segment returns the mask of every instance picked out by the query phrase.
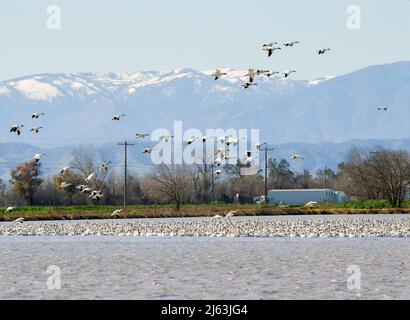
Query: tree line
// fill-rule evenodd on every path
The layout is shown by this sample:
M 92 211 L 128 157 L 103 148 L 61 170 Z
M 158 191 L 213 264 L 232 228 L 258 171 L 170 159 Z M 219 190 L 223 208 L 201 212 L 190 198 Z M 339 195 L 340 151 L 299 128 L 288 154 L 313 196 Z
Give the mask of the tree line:
M 296 189 L 329 188 L 342 191 L 354 197 L 377 200 L 386 199 L 392 207 L 401 207 L 410 183 L 410 157 L 408 152 L 378 148 L 374 151 L 352 148 L 345 161 L 339 164 L 336 172 L 329 168 L 320 169 L 313 174 L 306 170 L 299 172 L 292 171 L 289 163 L 286 159 L 277 160 L 272 158 L 268 160 L 268 189 Z M 41 205 L 48 206 L 97 204 L 110 205 L 122 205 L 124 190 L 124 176 L 113 170 L 100 170 L 101 156 L 95 150 L 79 149 L 74 152 L 70 170 L 47 177 L 42 175 L 41 162 L 31 161 L 20 165 L 11 171 L 9 185 L 0 180 L 0 202 L 4 205 Z M 216 167 L 205 162 L 197 165 L 162 165 L 154 166 L 149 174 L 138 176 L 131 172 L 127 177 L 128 204 L 173 204 L 177 210 L 184 204 L 232 203 L 253 203 L 256 196 L 264 195 L 264 181 L 263 174 L 240 176 L 240 165 L 224 165 L 224 175 L 215 176 Z M 94 200 L 89 193 L 99 190 L 104 196 L 100 199 Z M 94 172 L 93 180 L 86 184 L 84 179 Z

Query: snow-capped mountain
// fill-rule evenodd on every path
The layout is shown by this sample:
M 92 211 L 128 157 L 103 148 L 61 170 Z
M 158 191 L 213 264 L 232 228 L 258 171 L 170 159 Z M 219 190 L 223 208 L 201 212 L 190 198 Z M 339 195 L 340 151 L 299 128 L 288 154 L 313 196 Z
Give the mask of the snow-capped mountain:
M 370 67 L 346 75 L 302 81 L 283 79 L 279 76 L 256 78 L 258 85 L 245 90 L 240 86 L 247 71 L 223 70 L 229 74 L 216 82 L 210 75 L 211 71 L 201 72 L 189 69 L 184 69 L 167 72 L 104 73 L 42 74 L 0 82 L 0 142 L 23 142 L 43 147 L 61 145 L 115 142 L 123 138 L 132 139 L 136 131 L 151 131 L 158 128 L 173 129 L 173 120 L 182 120 L 184 129 L 195 128 L 203 130 L 209 128 L 260 129 L 261 138 L 274 144 L 294 142 L 315 143 L 329 141 L 338 142 L 353 139 L 370 139 L 405 138 L 410 137 L 409 117 L 410 99 L 410 61 Z M 22 135 L 18 137 L 7 130 L 12 123 L 25 124 Z M 36 135 L 29 132 L 30 127 L 44 125 L 44 130 Z M 44 117 L 34 120 L 29 117 L 32 112 L 46 112 Z M 111 121 L 112 115 L 122 113 L 127 115 L 119 122 Z M 378 106 L 389 106 L 388 112 L 377 111 Z

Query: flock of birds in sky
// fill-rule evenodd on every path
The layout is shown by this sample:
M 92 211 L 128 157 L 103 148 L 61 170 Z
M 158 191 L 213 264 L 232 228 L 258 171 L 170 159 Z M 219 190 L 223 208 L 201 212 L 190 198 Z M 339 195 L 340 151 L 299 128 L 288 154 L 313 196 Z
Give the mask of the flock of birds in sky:
M 208 139 L 215 138 L 222 144 L 228 148 L 222 149 L 218 149 L 214 154 L 213 166 L 219 167 L 228 160 L 233 159 L 229 154 L 229 146 L 238 146 L 240 139 L 231 135 L 220 137 L 206 137 L 208 136 L 192 137 L 183 143 L 190 145 L 198 141 L 205 143 Z M 85 179 L 84 184 L 75 187 L 79 192 L 87 195 L 92 200 L 98 202 L 104 196 L 101 190 L 96 190 L 92 188 L 92 181 L 97 178 L 97 174 L 94 172 L 89 174 Z M 258 84 L 254 82 L 257 76 L 263 76 L 270 77 L 281 72 L 278 71 L 249 69 L 247 74 L 243 75 L 248 79 L 241 85 L 245 90 L 252 86 L 257 86 Z M 275 51 L 282 50 L 282 47 L 278 45 L 278 41 L 262 44 L 262 50 L 267 52 L 268 57 L 271 57 Z M 250 167 L 253 161 L 252 152 L 248 151 L 240 161 L 241 166 Z M 10 133 L 15 133 L 20 136 L 24 128 L 24 124 L 13 124 L 10 128 Z M 210 75 L 216 80 L 223 78 L 228 74 L 218 69 Z M 100 171 L 107 174 L 111 162 L 100 164 Z M 300 41 L 291 41 L 283 44 L 283 48 L 290 48 L 298 44 Z M 66 190 L 72 186 L 72 183 L 63 181 L 59 186 L 62 190 Z M 163 143 L 168 143 L 174 136 L 165 134 L 160 137 Z M 46 114 L 38 111 L 31 114 L 31 119 L 38 119 Z M 136 139 L 144 139 L 149 136 L 149 133 L 139 132 L 135 136 Z M 43 126 L 35 126 L 30 129 L 30 132 L 37 134 L 43 129 Z M 38 163 L 45 154 L 43 153 L 34 154 L 33 161 Z M 287 70 L 282 72 L 283 78 L 288 78 L 291 74 L 297 72 L 294 70 Z M 119 114 L 112 117 L 111 121 L 119 121 L 127 115 Z M 316 51 L 318 55 L 322 55 L 331 50 L 330 48 L 323 48 Z M 295 154 L 289 158 L 296 161 L 305 159 L 301 155 Z M 61 169 L 60 174 L 63 175 L 73 169 L 73 167 L 65 167 Z M 156 149 L 147 147 L 141 152 L 145 154 L 150 154 Z M 258 152 L 262 146 L 267 145 L 266 141 L 265 143 L 258 143 L 253 145 Z M 122 212 L 122 208 L 113 212 L 112 217 L 118 216 Z M 222 169 L 219 168 L 213 172 L 216 175 L 222 175 Z M 379 107 L 378 111 L 386 112 L 389 107 Z M 4 211 L 8 213 L 13 211 L 16 207 L 9 207 Z M 23 222 L 24 218 L 19 218 L 14 222 Z M 260 169 L 257 173 L 261 173 Z
M 249 69 L 247 74 L 243 76 L 248 78 L 248 81 L 244 82 L 241 86 L 245 89 L 247 89 L 252 86 L 257 86 L 258 84 L 254 82 L 255 78 L 258 76 L 265 76 L 270 77 L 276 74 L 280 74 L 279 71 Z M 262 50 L 267 52 L 269 58 L 273 53 L 277 50 L 282 50 L 282 47 L 278 46 L 278 42 L 269 42 L 271 43 L 266 43 L 262 45 Z M 210 75 L 214 77 L 215 80 L 221 79 L 220 78 L 228 74 L 218 69 Z M 296 45 L 300 43 L 299 41 L 291 41 L 283 44 L 283 48 L 292 47 Z M 291 74 L 296 72 L 296 70 L 286 70 L 282 72 L 284 78 L 288 78 Z M 329 48 L 324 48 L 317 50 L 317 55 L 324 55 L 327 51 L 332 50 Z

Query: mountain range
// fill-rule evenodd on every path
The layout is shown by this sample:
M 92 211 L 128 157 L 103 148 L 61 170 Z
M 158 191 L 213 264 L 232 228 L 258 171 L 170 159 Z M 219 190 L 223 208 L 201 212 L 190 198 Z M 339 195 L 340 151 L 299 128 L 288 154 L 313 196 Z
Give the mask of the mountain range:
M 50 171 L 69 161 L 71 152 L 76 145 L 93 146 L 118 163 L 122 163 L 122 150 L 116 143 L 124 139 L 133 140 L 137 131 L 150 133 L 159 128 L 172 130 L 176 120 L 182 121 L 183 129 L 196 128 L 201 130 L 210 129 L 259 129 L 260 139 L 276 147 L 276 157 L 289 158 L 289 153 L 298 152 L 305 156 L 304 164 L 294 164 L 297 169 L 305 168 L 313 170 L 327 165 L 331 167 L 344 160 L 348 149 L 353 145 L 373 146 L 378 145 L 409 149 L 410 126 L 408 125 L 410 105 L 410 62 L 398 62 L 391 64 L 372 66 L 344 75 L 308 80 L 283 79 L 280 75 L 270 77 L 260 76 L 255 81 L 258 85 L 245 90 L 240 86 L 246 79 L 246 70 L 222 69 L 228 74 L 216 81 L 210 75 L 213 71 L 198 71 L 190 69 L 181 69 L 168 72 L 149 71 L 128 73 L 109 73 L 39 74 L 0 82 L 0 176 L 4 178 L 8 170 L 41 150 L 47 150 L 48 160 L 44 159 L 44 168 L 50 167 Z M 146 170 L 151 163 L 139 152 L 146 144 L 137 141 L 137 146 L 130 157 L 136 167 Z M 25 124 L 22 134 L 18 136 L 9 132 L 10 124 Z M 37 135 L 28 131 L 32 126 L 44 126 L 43 130 Z M 127 114 L 119 122 L 111 121 L 112 115 Z M 33 120 L 30 116 L 34 112 L 44 112 L 45 116 Z M 378 107 L 388 107 L 388 111 L 379 111 Z

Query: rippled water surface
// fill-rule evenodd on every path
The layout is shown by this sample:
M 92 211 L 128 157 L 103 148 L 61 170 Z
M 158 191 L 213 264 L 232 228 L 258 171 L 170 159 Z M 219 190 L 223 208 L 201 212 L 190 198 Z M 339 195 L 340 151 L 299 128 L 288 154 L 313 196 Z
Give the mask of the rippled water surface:
M 333 238 L 329 239 L 253 238 L 199 238 L 115 237 L 4 237 L 0 238 L 0 299 L 7 299 L 372 299 L 410 299 L 410 240 L 406 238 Z M 347 268 L 352 265 L 360 266 L 361 273 L 361 291 L 352 291 L 347 288 Z M 46 271 L 51 264 L 61 268 L 61 290 L 49 290 L 46 285 L 49 275 Z

